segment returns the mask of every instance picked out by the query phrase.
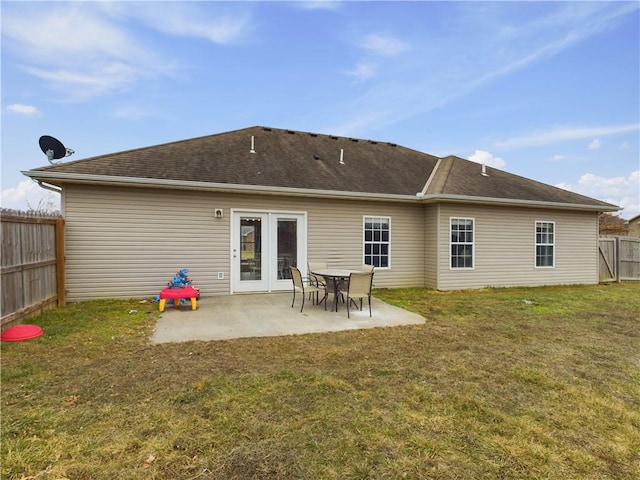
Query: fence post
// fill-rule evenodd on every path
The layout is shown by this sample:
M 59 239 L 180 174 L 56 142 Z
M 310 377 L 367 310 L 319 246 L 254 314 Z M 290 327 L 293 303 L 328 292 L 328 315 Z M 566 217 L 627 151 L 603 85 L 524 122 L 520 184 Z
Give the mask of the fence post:
M 621 264 L 622 266 L 621 257 L 621 246 L 620 237 L 616 235 L 615 240 L 615 247 L 616 277 L 615 279 L 617 283 L 621 283 Z
M 57 218 L 55 224 L 55 237 L 56 259 L 56 278 L 57 300 L 58 305 L 62 306 L 66 304 L 65 266 L 65 256 L 64 233 L 64 218 Z

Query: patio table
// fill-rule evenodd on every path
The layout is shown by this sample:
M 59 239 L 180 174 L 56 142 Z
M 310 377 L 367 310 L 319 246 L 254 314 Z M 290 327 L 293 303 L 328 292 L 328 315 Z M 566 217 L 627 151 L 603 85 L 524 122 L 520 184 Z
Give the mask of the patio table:
M 332 307 L 332 311 L 338 312 L 338 297 L 339 293 L 338 286 L 339 281 L 342 280 L 348 279 L 351 273 L 358 273 L 362 270 L 337 269 L 333 268 L 329 268 L 327 269 L 319 269 L 311 271 L 310 273 L 317 276 L 324 277 L 327 281 L 331 281 L 333 284 L 333 291 L 334 295 Z

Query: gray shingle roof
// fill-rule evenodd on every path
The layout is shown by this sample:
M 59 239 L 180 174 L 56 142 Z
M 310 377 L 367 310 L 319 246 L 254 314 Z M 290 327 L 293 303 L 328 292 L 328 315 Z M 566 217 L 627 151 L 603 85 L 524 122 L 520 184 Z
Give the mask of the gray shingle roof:
M 474 162 L 451 156 L 443 158 L 426 193 L 438 195 L 463 195 L 471 197 L 481 197 L 527 201 L 561 203 L 581 205 L 599 205 L 613 207 L 608 203 L 516 175 L 494 168 L 486 167 L 486 175 L 482 175 L 482 166 Z
M 481 175 L 481 165 L 456 157 L 447 157 L 443 159 L 391 143 L 256 126 L 249 128 L 63 163 L 35 169 L 25 172 L 28 176 L 55 184 L 56 175 L 60 178 L 59 184 L 83 177 L 109 177 L 113 179 L 156 179 L 187 183 L 194 182 L 376 194 L 415 196 L 424 189 L 430 179 L 425 195 L 467 196 L 597 206 L 611 209 L 612 205 L 580 195 L 492 168 L 487 169 L 488 176 Z M 255 153 L 250 152 L 253 144 Z

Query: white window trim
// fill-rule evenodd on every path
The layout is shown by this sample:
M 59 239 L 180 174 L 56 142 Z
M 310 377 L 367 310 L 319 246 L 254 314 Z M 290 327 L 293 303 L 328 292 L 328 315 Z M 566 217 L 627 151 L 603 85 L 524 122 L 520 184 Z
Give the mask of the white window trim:
M 387 270 L 391 269 L 392 253 L 391 255 L 392 245 L 392 222 L 390 216 L 378 215 L 363 215 L 362 230 L 362 259 L 363 265 L 365 262 L 365 246 L 366 242 L 365 237 L 365 227 L 367 219 L 385 219 L 388 221 L 389 229 L 388 252 L 387 256 L 388 258 L 388 263 L 387 267 L 375 267 L 376 270 Z
M 450 271 L 459 271 L 463 270 L 470 271 L 475 270 L 476 261 L 475 244 L 476 236 L 475 232 L 476 222 L 474 217 L 449 217 L 449 228 L 448 232 L 449 242 L 448 256 L 447 258 Z M 453 267 L 451 260 L 452 257 L 451 252 L 453 243 L 451 239 L 452 224 L 454 220 L 472 221 L 473 228 L 472 229 L 472 237 L 473 239 L 471 243 L 472 251 L 472 267 Z
M 534 223 L 534 243 L 533 260 L 535 269 L 551 269 L 555 268 L 556 252 L 556 228 L 555 221 L 543 220 L 536 220 Z M 548 266 L 537 266 L 537 246 L 553 246 L 553 252 L 552 265 Z M 550 244 L 546 243 L 537 243 L 537 230 L 538 224 L 542 224 L 540 223 L 551 224 L 553 227 L 553 243 Z

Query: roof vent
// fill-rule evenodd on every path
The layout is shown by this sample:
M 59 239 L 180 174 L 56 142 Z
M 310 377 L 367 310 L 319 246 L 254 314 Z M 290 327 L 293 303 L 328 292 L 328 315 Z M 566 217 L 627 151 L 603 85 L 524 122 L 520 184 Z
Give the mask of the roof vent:
M 286 132 L 289 134 L 295 134 L 296 132 L 292 130 L 287 130 Z
M 251 137 L 251 144 L 250 153 L 254 154 L 256 153 L 255 148 L 255 139 L 253 135 Z
M 267 127 L 263 127 L 263 130 L 266 131 L 272 131 L 272 128 Z
M 351 138 L 349 139 L 353 142 L 358 142 L 359 140 L 355 138 Z
M 344 149 L 340 149 L 340 159 L 339 163 L 340 165 L 344 165 L 345 164 L 344 159 Z
M 319 160 L 320 158 L 320 156 L 316 154 L 314 154 L 313 157 L 315 160 Z
M 313 137 L 316 137 L 319 136 L 315 133 L 313 133 L 309 132 L 309 135 Z
M 489 176 L 486 170 L 486 164 L 484 163 L 482 163 L 481 171 L 481 175 L 487 177 Z
M 338 137 L 333 135 L 330 135 L 329 138 L 336 140 L 340 137 Z
M 369 143 L 373 144 L 377 144 L 378 142 L 373 140 L 369 140 Z
M 396 147 L 397 145 L 398 144 L 388 142 L 387 144 L 392 147 Z

